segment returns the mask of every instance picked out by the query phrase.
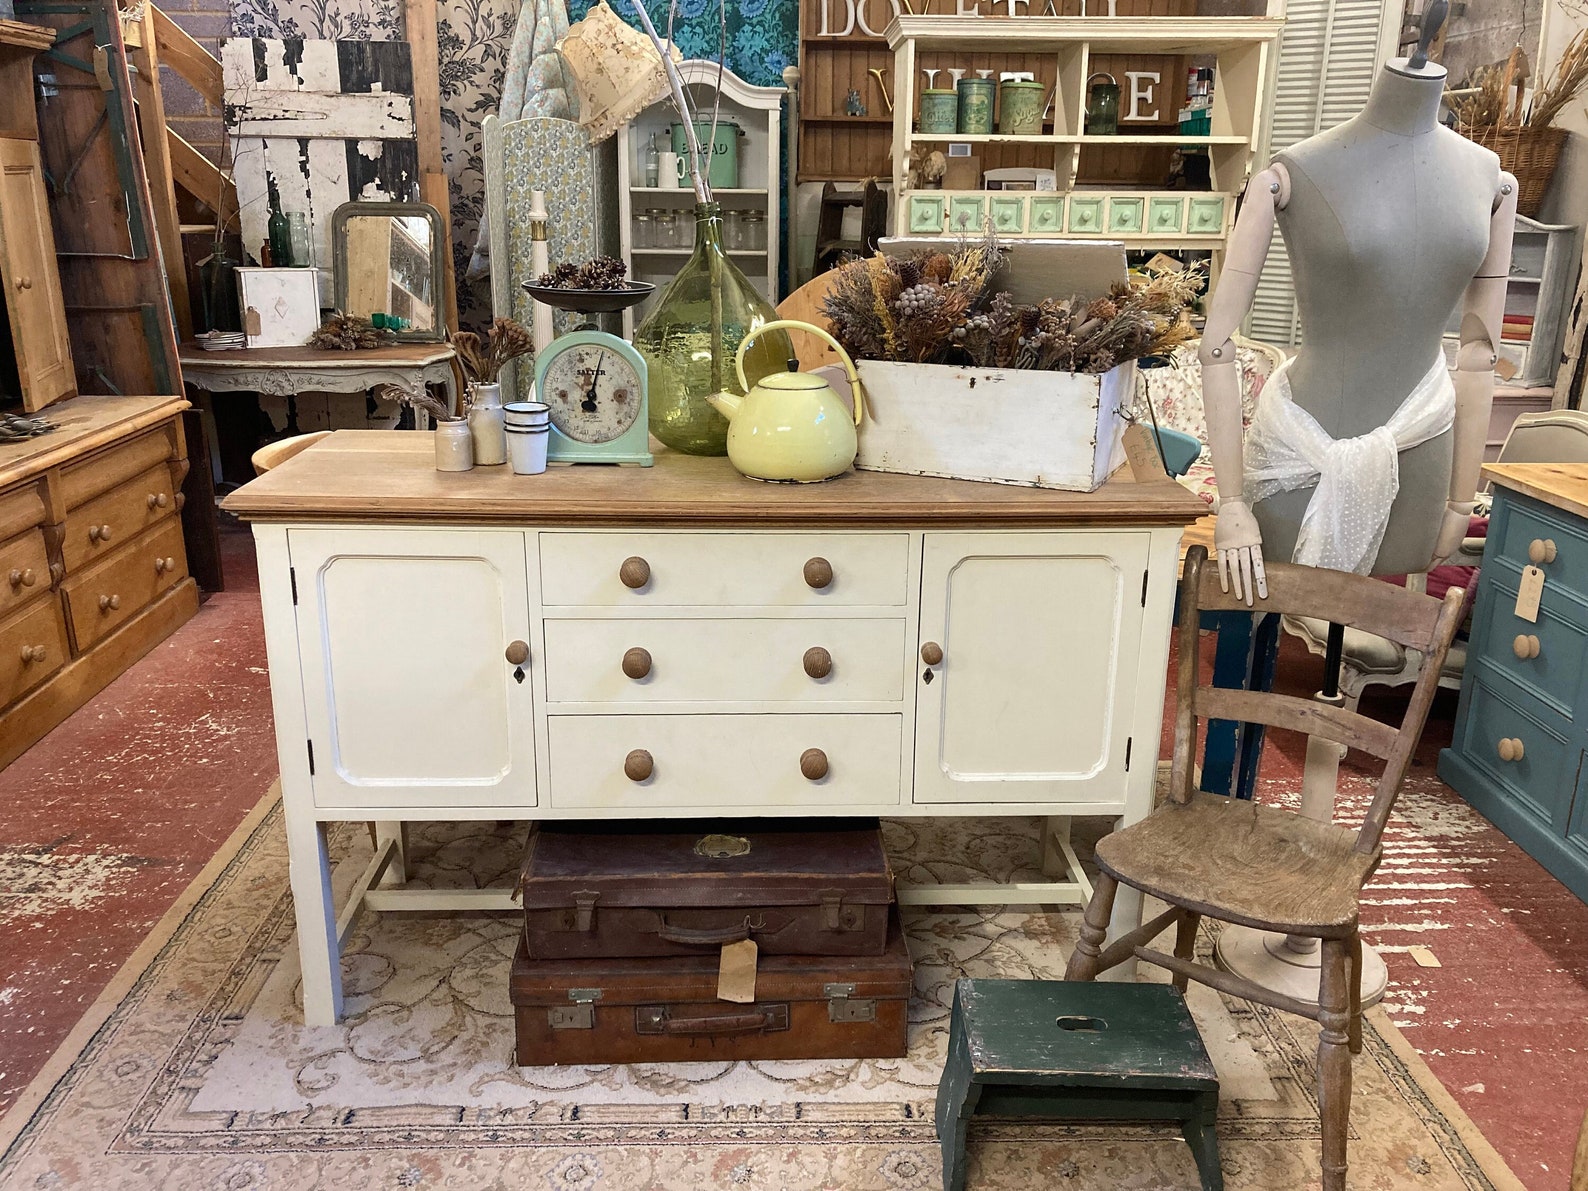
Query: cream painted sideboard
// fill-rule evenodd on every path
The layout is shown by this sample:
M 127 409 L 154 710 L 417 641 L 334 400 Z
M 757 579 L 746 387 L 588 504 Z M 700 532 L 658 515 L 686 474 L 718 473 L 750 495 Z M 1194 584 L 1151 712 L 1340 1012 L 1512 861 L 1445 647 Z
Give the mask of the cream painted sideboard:
M 1046 883 L 901 887 L 899 900 L 921 904 L 1080 903 L 1090 891 L 1067 840 L 1069 816 L 1100 815 L 1133 822 L 1151 810 L 1181 530 L 1205 508 L 1177 484 L 1113 480 L 1091 495 L 866 473 L 812 486 L 765 485 L 738 476 L 725 461 L 660 454 L 654 469 L 557 468 L 540 477 L 515 477 L 504 468 L 436 473 L 429 435 L 343 430 L 234 493 L 225 504 L 255 531 L 308 1022 L 331 1023 L 341 1012 L 340 945 L 360 909 L 507 908 L 503 892 L 402 889 L 401 821 L 742 815 L 1043 816 Z M 339 914 L 331 898 L 325 822 L 375 820 L 380 844 Z M 1122 921 L 1140 912 L 1121 898 Z

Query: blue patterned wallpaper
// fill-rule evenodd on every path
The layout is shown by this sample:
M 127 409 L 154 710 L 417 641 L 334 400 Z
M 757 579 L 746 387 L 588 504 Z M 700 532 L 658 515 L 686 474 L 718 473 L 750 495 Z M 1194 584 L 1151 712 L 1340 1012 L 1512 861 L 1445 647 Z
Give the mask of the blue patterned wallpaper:
M 798 63 L 798 0 L 727 0 L 727 67 L 751 85 L 781 86 L 784 67 Z M 678 11 L 673 38 L 685 58 L 716 60 L 720 43 L 718 0 L 678 0 Z M 665 36 L 668 0 L 645 0 L 648 13 L 659 31 Z M 608 0 L 613 10 L 630 24 L 641 27 L 630 0 Z M 568 0 L 570 20 L 579 20 L 596 0 Z

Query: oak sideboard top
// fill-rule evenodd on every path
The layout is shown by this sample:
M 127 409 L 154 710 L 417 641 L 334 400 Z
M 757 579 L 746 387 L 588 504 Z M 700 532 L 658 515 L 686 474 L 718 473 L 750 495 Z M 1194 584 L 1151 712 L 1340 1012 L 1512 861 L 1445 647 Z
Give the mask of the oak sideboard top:
M 1581 517 L 1588 518 L 1588 464 L 1571 464 L 1520 463 L 1516 464 L 1490 464 L 1483 467 L 1482 478 Z
M 0 490 L 22 480 L 29 479 L 63 463 L 75 461 L 97 449 L 116 442 L 169 419 L 190 406 L 183 396 L 111 396 L 89 395 L 54 403 L 31 415 L 54 423 L 58 429 L 44 435 L 15 442 L 0 442 Z
M 1135 483 L 1125 467 L 1093 494 L 871 472 L 853 472 L 817 485 L 767 483 L 741 477 L 725 458 L 695 458 L 660 449 L 651 469 L 594 465 L 554 466 L 541 476 L 515 476 L 507 466 L 484 467 L 458 474 L 435 470 L 432 435 L 406 431 L 341 430 L 231 494 L 223 507 L 244 520 L 278 522 L 449 522 L 469 524 L 735 526 L 889 525 L 1059 527 L 1187 524 L 1206 513 L 1207 505 L 1171 479 Z

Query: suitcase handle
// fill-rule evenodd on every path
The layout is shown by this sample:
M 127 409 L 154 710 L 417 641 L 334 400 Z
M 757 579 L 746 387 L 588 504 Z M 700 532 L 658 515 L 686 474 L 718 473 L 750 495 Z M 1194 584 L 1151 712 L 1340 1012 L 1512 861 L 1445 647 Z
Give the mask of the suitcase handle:
M 787 1003 L 775 1003 L 760 1006 L 748 1011 L 678 1018 L 672 1016 L 668 1007 L 663 1005 L 637 1007 L 635 1013 L 635 1030 L 638 1035 L 713 1036 L 786 1031 L 789 1027 L 789 1007 Z
M 687 945 L 724 945 L 746 940 L 753 932 L 765 929 L 765 919 L 752 920 L 747 916 L 739 925 L 714 928 L 686 928 L 673 925 L 668 922 L 665 915 L 658 914 L 657 936 L 664 941 Z

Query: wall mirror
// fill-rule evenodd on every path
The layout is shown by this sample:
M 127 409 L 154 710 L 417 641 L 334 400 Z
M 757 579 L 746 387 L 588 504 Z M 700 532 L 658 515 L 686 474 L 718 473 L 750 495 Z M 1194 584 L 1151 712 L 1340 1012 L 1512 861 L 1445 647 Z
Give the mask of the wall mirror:
M 441 215 L 431 204 L 356 201 L 340 205 L 333 214 L 332 235 L 336 308 L 347 315 L 369 318 L 379 315 L 402 320 L 402 329 L 393 333 L 398 340 L 441 341 L 447 337 L 441 309 L 444 259 Z

